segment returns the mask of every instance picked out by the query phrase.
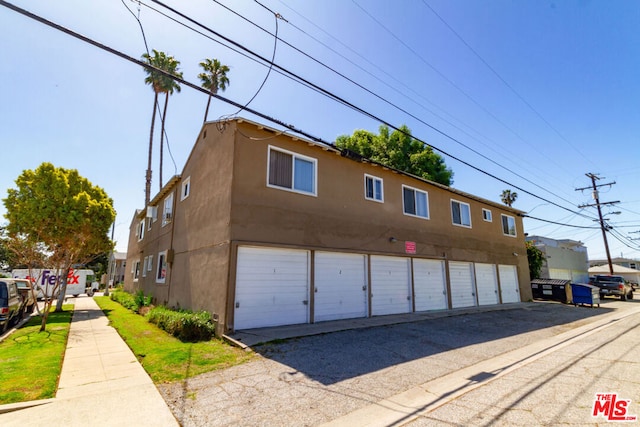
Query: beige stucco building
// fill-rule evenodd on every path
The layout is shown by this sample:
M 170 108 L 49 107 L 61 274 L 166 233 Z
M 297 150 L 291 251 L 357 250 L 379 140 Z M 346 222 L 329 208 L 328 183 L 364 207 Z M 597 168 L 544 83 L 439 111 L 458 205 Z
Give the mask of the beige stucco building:
M 352 160 L 335 148 L 293 136 L 244 119 L 236 119 L 224 123 L 205 123 L 181 174 L 172 178 L 147 206 L 133 217 L 129 242 L 125 289 L 153 294 L 156 303 L 176 307 L 210 311 L 218 319 L 218 332 L 287 324 L 310 323 L 329 320 L 524 301 L 531 299 L 528 267 L 521 216 L 517 210 L 368 162 Z

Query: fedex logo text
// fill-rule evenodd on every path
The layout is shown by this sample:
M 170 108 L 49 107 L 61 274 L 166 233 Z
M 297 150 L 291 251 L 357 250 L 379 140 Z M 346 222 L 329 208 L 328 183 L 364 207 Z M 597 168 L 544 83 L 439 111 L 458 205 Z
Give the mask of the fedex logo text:
M 592 414 L 593 417 L 603 416 L 608 421 L 633 422 L 637 420 L 637 415 L 627 415 L 628 408 L 631 401 L 630 399 L 619 399 L 617 393 L 597 393 L 594 402 Z
M 44 270 L 42 273 L 41 285 L 55 285 L 58 279 L 58 276 L 52 275 L 50 270 Z M 79 275 L 75 275 L 74 269 L 71 269 L 67 277 L 67 284 L 79 284 Z

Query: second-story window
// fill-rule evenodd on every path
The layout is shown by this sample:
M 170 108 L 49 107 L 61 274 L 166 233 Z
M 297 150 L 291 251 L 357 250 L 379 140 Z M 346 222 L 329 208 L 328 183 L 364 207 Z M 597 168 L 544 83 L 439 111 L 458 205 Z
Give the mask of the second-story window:
M 304 156 L 273 147 L 269 147 L 268 174 L 268 186 L 283 189 L 305 194 L 316 195 L 317 165 L 317 160 L 309 157 Z
M 365 174 L 365 198 L 369 200 L 375 200 L 373 201 L 383 202 L 383 180 L 374 176 L 369 175 Z
M 163 226 L 167 224 L 173 220 L 173 193 L 171 193 L 164 201 L 164 206 L 162 220 L 162 224 Z
M 466 203 L 457 201 L 455 200 L 451 200 L 452 224 L 459 225 L 465 227 L 471 227 L 470 205 Z
M 516 235 L 516 228 L 515 219 L 514 217 L 502 214 L 501 216 L 502 220 L 502 224 L 503 234 L 506 235 L 515 237 Z
M 403 204 L 404 214 L 429 219 L 428 193 L 411 187 L 403 186 Z

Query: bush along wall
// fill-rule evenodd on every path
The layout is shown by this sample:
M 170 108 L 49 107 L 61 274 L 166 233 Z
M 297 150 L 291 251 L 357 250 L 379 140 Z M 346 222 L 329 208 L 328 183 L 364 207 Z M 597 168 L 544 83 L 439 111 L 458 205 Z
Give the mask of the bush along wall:
M 212 320 L 210 313 L 203 311 L 194 312 L 187 310 L 176 311 L 163 307 L 154 307 L 145 315 L 149 322 L 155 324 L 160 328 L 168 332 L 182 341 L 191 342 L 211 340 L 215 333 L 215 324 Z
M 182 341 L 187 342 L 208 341 L 214 337 L 216 325 L 212 319 L 210 313 L 203 311 L 194 312 L 189 310 L 173 310 L 163 306 L 155 307 L 151 307 L 151 297 L 145 296 L 143 291 L 139 291 L 134 295 L 124 291 L 117 291 L 110 293 L 110 298 L 125 307 L 137 313 L 144 314 L 147 320 Z

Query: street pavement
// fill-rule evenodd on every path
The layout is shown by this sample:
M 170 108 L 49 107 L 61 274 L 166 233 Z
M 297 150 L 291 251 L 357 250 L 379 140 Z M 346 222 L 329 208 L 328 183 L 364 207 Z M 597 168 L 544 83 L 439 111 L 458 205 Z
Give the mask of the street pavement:
M 608 298 L 599 308 L 578 307 L 549 302 L 524 303 L 493 311 L 442 313 L 437 317 L 406 323 L 329 333 L 252 347 L 263 357 L 246 364 L 202 375 L 178 384 L 159 385 L 159 389 L 182 426 L 375 426 L 406 425 L 412 426 L 523 425 L 604 425 L 607 421 L 602 410 L 595 418 L 592 413 L 596 393 L 617 393 L 618 399 L 630 399 L 628 416 L 640 413 L 638 356 L 640 305 L 637 301 L 622 302 Z

